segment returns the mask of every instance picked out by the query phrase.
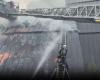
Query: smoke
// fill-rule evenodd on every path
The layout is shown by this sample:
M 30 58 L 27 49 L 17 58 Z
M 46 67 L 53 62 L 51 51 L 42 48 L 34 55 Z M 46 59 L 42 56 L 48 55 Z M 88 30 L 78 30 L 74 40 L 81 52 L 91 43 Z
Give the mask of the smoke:
M 40 7 L 45 8 L 50 8 L 61 7 L 65 7 L 65 0 L 31 0 L 31 4 L 27 5 L 31 7 L 29 8 L 42 8 Z M 40 6 L 40 4 L 41 4 L 41 5 Z
M 30 4 L 31 0 L 4 0 L 8 2 L 10 1 L 14 1 L 17 6 L 19 3 L 20 9 L 27 9 L 29 4 Z
M 20 9 L 25 9 L 29 8 L 27 9 L 34 8 L 41 8 L 41 7 L 45 8 L 48 7 L 46 8 L 50 7 L 48 8 L 61 7 L 65 7 L 65 0 L 58 0 L 60 1 L 56 0 L 5 0 L 8 1 L 13 1 L 17 3 L 19 3 Z M 41 5 L 40 6 L 40 4 L 41 4 Z
M 63 21 L 63 30 L 67 32 L 79 31 L 78 30 L 77 25 L 75 21 Z
M 61 39 L 62 35 L 62 31 L 60 34 L 53 33 L 47 37 L 52 37 L 50 38 L 54 39 L 49 41 L 47 46 L 44 47 L 46 48 L 45 51 L 42 52 L 43 55 L 42 56 L 38 65 L 34 74 L 34 77 L 36 75 L 39 70 L 43 65 L 50 55 L 52 51 L 56 46 L 57 42 Z M 50 21 L 50 24 L 46 26 L 48 27 L 50 31 L 59 30 L 61 31 L 62 29 L 62 21 L 58 20 L 53 20 L 49 19 L 51 20 L 47 19 Z
M 61 35 L 57 35 L 59 36 L 55 36 L 55 39 L 53 41 L 49 42 L 48 46 L 46 48 L 41 60 L 40 61 L 38 66 L 35 72 L 35 76 L 40 68 L 41 68 L 44 63 L 48 58 L 50 54 L 55 47 L 57 43 L 61 37 Z
M 9 23 L 9 26 L 13 26 L 14 25 L 15 26 L 21 24 L 25 21 L 29 21 L 30 24 L 37 24 L 35 23 L 40 22 L 40 23 L 43 27 L 44 25 L 46 29 L 47 27 L 47 30 L 51 30 L 50 31 L 54 30 L 58 30 L 62 31 L 63 30 L 69 32 L 67 31 L 72 31 L 77 30 L 76 27 L 77 26 L 72 24 L 75 22 L 69 21 L 64 21 L 49 19 L 38 18 L 32 17 L 28 17 L 22 16 L 24 17 L 17 17 L 19 18 L 15 21 Z M 43 65 L 48 58 L 51 53 L 56 46 L 56 44 L 62 37 L 62 33 L 58 35 L 57 34 L 53 34 L 49 35 L 43 38 L 45 39 L 47 37 L 49 40 L 49 38 L 53 38 L 53 41 L 52 39 L 46 42 L 48 42 L 48 45 L 44 46 L 45 48 L 45 50 L 41 52 L 42 55 L 40 60 L 38 61 L 40 61 L 38 65 L 37 66 L 35 73 L 36 75 L 39 70 Z M 33 7 L 33 3 L 32 5 L 31 0 L 27 1 L 29 0 L 25 0 L 24 2 L 20 2 L 20 3 L 24 3 L 23 7 L 29 5 L 27 4 L 31 4 Z M 43 29 L 45 28 L 41 29 L 42 28 L 40 25 L 35 27 L 38 27 L 38 29 L 45 30 Z M 39 43 L 41 42 L 37 42 L 35 43 Z M 29 40 L 28 37 L 27 40 Z M 43 42 L 44 44 L 46 43 L 44 42 Z M 48 23 L 49 21 L 49 25 Z M 35 53 L 37 53 L 36 51 Z
M 8 27 L 6 26 L 10 23 L 9 22 L 7 19 L 3 18 L 0 17 L 0 24 L 1 26 L 0 27 Z
M 3 33 L 6 27 L 7 29 L 8 24 L 9 26 L 9 21 L 7 19 L 1 18 L 0 19 L 0 42 L 5 39 L 6 39 L 6 36 L 2 35 L 2 31 Z

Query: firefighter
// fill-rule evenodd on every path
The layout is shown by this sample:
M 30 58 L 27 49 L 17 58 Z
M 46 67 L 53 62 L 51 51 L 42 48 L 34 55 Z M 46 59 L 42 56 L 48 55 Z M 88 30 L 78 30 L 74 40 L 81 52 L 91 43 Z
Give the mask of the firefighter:
M 62 45 L 60 51 L 59 49 L 59 53 L 56 60 L 56 63 L 58 63 L 58 65 L 62 67 L 62 66 L 66 64 L 67 70 L 68 68 L 68 66 L 66 62 L 64 61 L 66 61 L 67 49 L 67 45 Z

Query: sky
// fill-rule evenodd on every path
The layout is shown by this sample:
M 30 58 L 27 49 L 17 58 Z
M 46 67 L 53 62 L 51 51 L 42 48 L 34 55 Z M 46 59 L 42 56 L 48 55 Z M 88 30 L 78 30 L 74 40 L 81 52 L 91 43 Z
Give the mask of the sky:
M 6 1 L 13 1 L 18 4 L 19 3 L 20 8 L 23 9 L 32 8 L 30 9 L 35 8 L 49 8 L 60 7 L 64 7 L 65 5 L 65 0 L 3 0 Z M 0 17 L 0 21 L 1 21 L 0 25 L 5 25 L 5 26 L 10 22 L 8 20 Z M 30 18 L 28 17 L 18 17 L 18 20 L 24 20 L 31 19 L 31 16 Z M 33 18 L 32 19 L 33 21 Z
M 65 7 L 65 0 L 3 0 L 6 1 L 14 1 L 17 5 L 19 3 L 20 10 L 21 9 L 26 9 L 39 8 L 48 8 L 61 7 Z M 30 19 L 32 18 L 33 21 L 33 18 L 34 17 L 18 17 L 18 20 L 20 21 L 23 20 L 21 21 L 25 20 Z M 2 21 L 2 24 L 5 24 L 6 21 L 7 23 L 9 22 L 5 20 L 7 19 L 4 19 L 0 18 L 0 21 Z
M 28 8 L 46 8 L 44 7 L 48 8 L 49 6 L 49 8 L 58 7 L 65 7 L 65 0 L 5 0 L 8 1 L 13 1 L 19 3 L 20 8 L 22 9 L 23 7 L 23 9 Z

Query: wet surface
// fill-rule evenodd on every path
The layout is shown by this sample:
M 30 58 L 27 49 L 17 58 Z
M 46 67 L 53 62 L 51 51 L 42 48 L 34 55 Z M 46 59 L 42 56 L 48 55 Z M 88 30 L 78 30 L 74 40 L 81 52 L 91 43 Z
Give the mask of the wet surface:
M 30 77 L 33 75 L 43 56 L 47 47 L 50 45 L 48 44 L 54 40 L 54 37 L 58 36 L 59 33 L 50 31 L 46 26 L 42 26 L 41 23 L 38 22 L 36 25 L 31 26 L 27 27 L 28 26 L 21 26 L 19 25 L 15 26 L 11 26 L 4 29 L 4 30 L 0 36 L 3 37 L 5 37 L 0 40 L 0 73 L 3 74 L 8 74 L 6 75 L 12 76 L 18 74 L 31 74 Z M 54 61 L 53 61 L 56 56 L 57 51 L 54 50 L 55 54 L 52 54 L 52 58 L 51 56 L 52 50 L 48 58 L 43 64 L 39 70 L 40 72 L 47 73 L 52 71 L 54 66 L 56 66 L 52 64 L 55 64 Z M 28 33 L 31 31 L 33 33 Z M 14 32 L 17 32 L 15 35 Z M 11 33 L 13 34 L 8 34 Z M 7 34 L 4 34 L 5 33 Z

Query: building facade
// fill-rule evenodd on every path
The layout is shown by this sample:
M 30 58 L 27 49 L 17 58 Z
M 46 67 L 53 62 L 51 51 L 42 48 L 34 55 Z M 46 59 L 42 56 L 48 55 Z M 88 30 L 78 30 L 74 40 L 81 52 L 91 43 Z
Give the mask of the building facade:
M 69 60 L 69 64 L 73 65 L 73 68 L 76 67 L 75 70 L 77 73 L 79 66 L 83 71 L 87 72 L 85 71 L 90 72 L 100 72 L 99 68 L 100 66 L 99 58 L 100 54 L 100 48 L 99 50 L 100 44 L 100 24 L 98 23 L 90 23 L 80 22 L 76 22 L 77 28 L 80 31 L 77 33 L 69 34 L 69 36 L 70 40 L 69 40 L 68 44 L 72 44 L 71 45 L 69 49 L 69 55 L 70 55 L 74 56 L 69 58 L 71 58 L 71 60 Z M 88 1 L 92 1 L 94 2 L 95 0 L 69 0 L 71 1 L 67 0 L 66 1 L 66 6 L 69 6 L 67 5 L 71 6 L 71 3 L 76 3 L 80 5 L 81 4 L 76 2 Z M 99 0 L 98 1 L 96 0 L 98 3 Z

